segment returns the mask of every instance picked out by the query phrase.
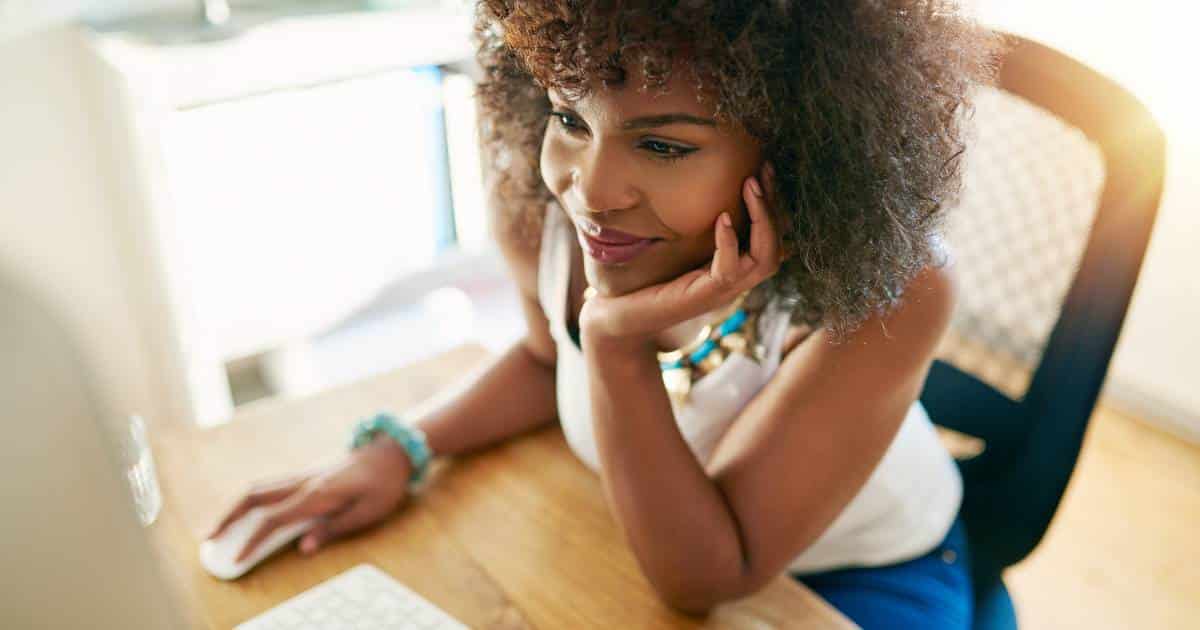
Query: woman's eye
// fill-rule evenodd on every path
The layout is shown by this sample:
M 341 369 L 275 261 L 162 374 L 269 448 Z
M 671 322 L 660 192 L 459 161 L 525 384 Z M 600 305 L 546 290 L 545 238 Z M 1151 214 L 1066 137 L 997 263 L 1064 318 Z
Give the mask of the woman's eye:
M 683 147 L 655 140 L 648 140 L 642 144 L 646 148 L 657 157 L 670 160 L 678 159 L 682 158 L 695 151 L 695 149 Z
M 657 140 L 645 140 L 641 146 L 649 151 L 655 158 L 669 161 L 682 158 L 695 151 L 694 148 L 684 147 Z M 553 111 L 548 115 L 555 119 L 559 127 L 570 134 L 585 132 L 586 129 L 574 115 L 559 111 Z
M 560 126 L 570 132 L 581 130 L 582 128 L 571 114 L 560 112 L 551 112 L 550 116 L 555 118 Z

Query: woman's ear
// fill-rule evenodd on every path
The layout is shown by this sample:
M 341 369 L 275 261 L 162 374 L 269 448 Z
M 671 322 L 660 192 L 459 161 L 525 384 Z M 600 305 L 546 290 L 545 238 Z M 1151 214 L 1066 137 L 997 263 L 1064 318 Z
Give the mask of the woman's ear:
M 776 186 L 776 172 L 774 164 L 768 159 L 764 159 L 759 169 L 759 175 L 758 177 L 763 188 L 768 207 L 773 208 L 777 197 Z

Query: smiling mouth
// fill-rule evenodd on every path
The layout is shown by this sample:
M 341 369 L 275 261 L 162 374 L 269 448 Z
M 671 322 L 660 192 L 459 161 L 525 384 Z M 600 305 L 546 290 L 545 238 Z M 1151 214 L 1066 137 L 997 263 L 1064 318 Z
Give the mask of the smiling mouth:
M 628 263 L 660 240 L 656 238 L 638 238 L 618 242 L 601 240 L 579 229 L 578 233 L 580 244 L 585 253 L 602 264 L 616 265 Z
M 607 244 L 616 245 L 628 244 L 642 240 L 659 240 L 652 237 L 645 237 L 606 227 L 601 226 L 585 218 L 577 217 L 575 222 L 580 231 L 588 235 L 594 240 Z

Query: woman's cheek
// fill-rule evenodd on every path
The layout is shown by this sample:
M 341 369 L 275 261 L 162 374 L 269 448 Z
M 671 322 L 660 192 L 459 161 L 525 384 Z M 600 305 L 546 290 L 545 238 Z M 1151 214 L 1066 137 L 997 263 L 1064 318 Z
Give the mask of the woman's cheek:
M 660 219 L 669 229 L 683 236 L 695 237 L 713 229 L 717 218 L 722 212 L 735 206 L 723 202 L 728 195 L 722 190 L 702 190 L 693 184 L 680 186 L 684 194 L 673 195 L 664 203 L 660 202 L 655 205 L 659 208 Z
M 565 161 L 563 155 L 563 150 L 559 143 L 554 140 L 551 134 L 548 130 L 543 140 L 540 156 L 539 168 L 543 182 L 549 191 L 557 195 L 566 188 L 562 185 Z

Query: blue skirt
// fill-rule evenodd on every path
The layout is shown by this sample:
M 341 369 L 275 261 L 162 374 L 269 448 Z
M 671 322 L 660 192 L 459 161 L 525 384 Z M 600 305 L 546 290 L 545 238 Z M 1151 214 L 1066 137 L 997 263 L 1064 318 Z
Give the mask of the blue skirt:
M 815 592 L 865 630 L 915 628 L 933 630 L 952 629 L 969 630 L 972 624 L 973 600 L 969 553 L 964 525 L 960 519 L 956 520 L 943 542 L 923 556 L 897 564 L 879 567 L 841 569 L 818 573 L 791 576 Z

